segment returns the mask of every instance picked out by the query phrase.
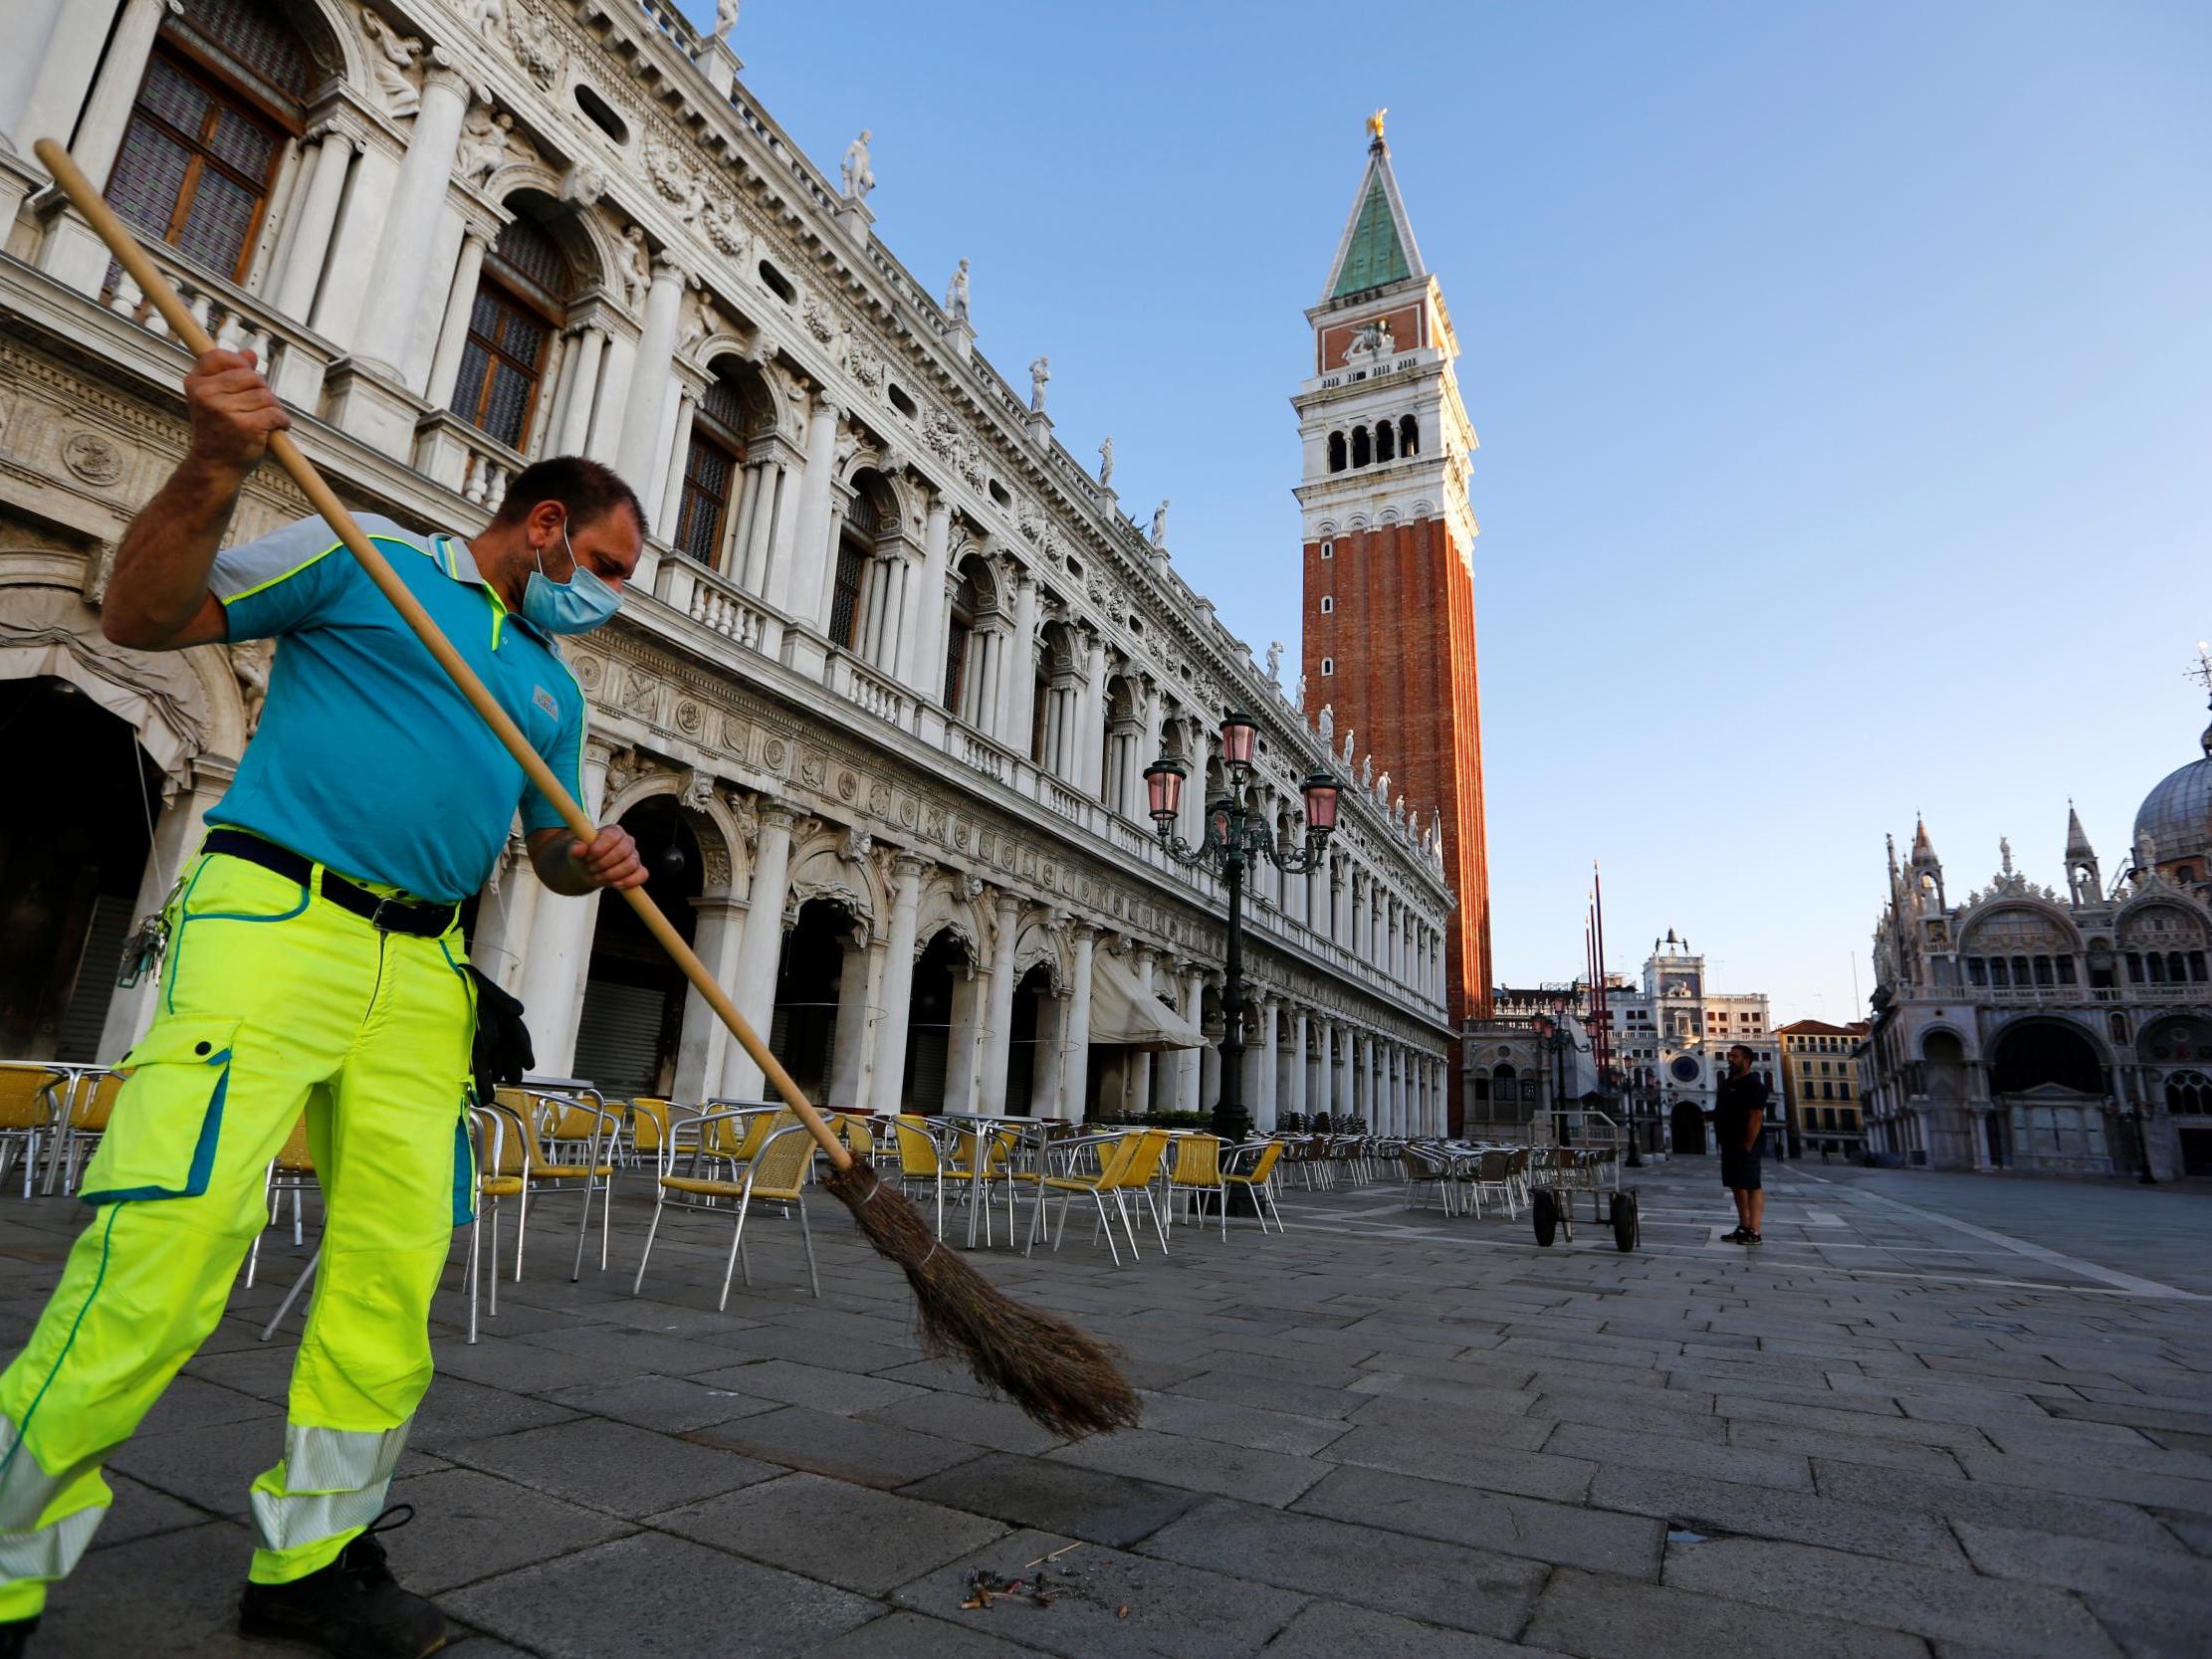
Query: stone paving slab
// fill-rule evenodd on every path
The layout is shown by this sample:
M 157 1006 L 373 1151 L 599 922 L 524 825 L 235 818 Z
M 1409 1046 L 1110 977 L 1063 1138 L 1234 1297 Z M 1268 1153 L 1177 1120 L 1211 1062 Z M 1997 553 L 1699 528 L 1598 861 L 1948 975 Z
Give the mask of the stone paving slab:
M 1667 1587 L 1720 1593 L 1794 1611 L 1820 1612 L 1856 1622 L 1966 1642 L 1980 1642 L 1999 1629 L 2018 1659 L 2114 1659 L 2118 1650 L 2086 1607 L 2067 1591 L 2013 1581 L 1998 1581 L 1968 1573 L 1910 1566 L 1802 1545 L 1746 1539 L 1714 1539 L 1698 1545 L 1669 1546 L 1662 1578 Z
M 1191 1234 L 1119 1271 L 1074 1235 L 1057 1254 L 975 1253 L 981 1272 L 1116 1342 L 1147 1398 L 1141 1431 L 1067 1448 L 917 1346 L 904 1283 L 873 1260 L 835 1205 L 817 1214 L 824 1297 L 812 1299 L 772 1231 L 755 1286 L 715 1309 L 728 1233 L 721 1217 L 669 1215 L 642 1298 L 627 1293 L 649 1208 L 636 1181 L 616 1196 L 611 1268 L 570 1285 L 559 1222 L 534 1229 L 527 1271 L 469 1346 L 457 1255 L 434 1314 L 439 1370 L 393 1490 L 417 1515 L 388 1541 L 402 1575 L 437 1592 L 462 1628 L 458 1659 L 719 1653 L 857 1659 L 1124 1658 L 1412 1659 L 1666 1659 L 1719 1653 L 2016 1659 L 2043 1652 L 2154 1657 L 2206 1652 L 2212 1605 L 2212 1280 L 2199 1266 L 2212 1212 L 2201 1198 L 2086 1184 L 1952 1181 L 1901 1172 L 1774 1170 L 1766 1250 L 1726 1248 L 1710 1167 L 1690 1159 L 1645 1171 L 1647 1247 L 1623 1257 L 1604 1239 L 1538 1250 L 1525 1221 L 1407 1211 L 1394 1185 L 1286 1195 L 1287 1236 Z M 118 1506 L 41 1632 L 40 1656 L 136 1654 L 259 1655 L 228 1627 L 247 1554 L 245 1485 L 276 1457 L 298 1317 L 268 1346 L 257 1331 L 314 1246 L 272 1233 L 257 1282 L 112 1466 Z M 0 1334 L 24 1332 L 83 1212 L 61 1202 L 0 1200 Z M 970 1568 L 1016 1574 L 1065 1547 L 1053 1605 L 963 1610 Z M 2038 1229 L 2013 1249 L 2011 1207 L 2030 1189 Z
M 808 1474 L 795 1473 L 652 1518 L 656 1528 L 865 1594 L 878 1595 L 1006 1534 L 1007 1526 L 938 1506 Z
M 1146 1555 L 1476 1633 L 1509 1638 L 1520 1629 L 1548 1570 L 1541 1563 L 1303 1514 L 1288 1513 L 1217 1499 L 1198 1508 L 1137 1547 Z
M 1004 1600 L 986 1610 L 961 1612 L 969 1572 L 980 1568 L 1009 1579 L 1032 1574 L 1036 1564 L 1074 1540 L 1022 1530 L 897 1590 L 893 1600 L 917 1610 L 928 1610 L 962 1626 L 1069 1659 L 1242 1659 L 1257 1652 L 1311 1599 L 1304 1594 L 1177 1563 L 1087 1545 L 1050 1562 L 1053 1602 L 1042 1608 Z
M 770 1568 L 662 1533 L 642 1533 L 486 1581 L 445 1601 L 457 1617 L 547 1659 L 603 1659 L 611 1654 L 651 1659 L 694 1659 L 709 1653 L 734 1659 L 778 1659 L 811 1642 L 867 1622 L 881 1612 L 880 1604 L 800 1575 Z

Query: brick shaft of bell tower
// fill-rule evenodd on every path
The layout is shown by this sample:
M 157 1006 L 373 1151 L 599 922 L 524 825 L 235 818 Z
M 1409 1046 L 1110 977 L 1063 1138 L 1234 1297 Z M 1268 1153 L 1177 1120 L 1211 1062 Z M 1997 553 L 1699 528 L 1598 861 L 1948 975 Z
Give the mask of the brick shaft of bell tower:
M 1472 585 L 1446 523 L 1432 518 L 1340 533 L 1305 544 L 1302 671 L 1315 698 L 1331 705 L 1336 730 L 1352 730 L 1360 747 L 1391 773 L 1391 790 L 1427 821 L 1440 813 L 1445 875 L 1459 901 L 1446 929 L 1447 972 L 1454 1021 L 1486 1014 L 1491 974 L 1482 771 Z

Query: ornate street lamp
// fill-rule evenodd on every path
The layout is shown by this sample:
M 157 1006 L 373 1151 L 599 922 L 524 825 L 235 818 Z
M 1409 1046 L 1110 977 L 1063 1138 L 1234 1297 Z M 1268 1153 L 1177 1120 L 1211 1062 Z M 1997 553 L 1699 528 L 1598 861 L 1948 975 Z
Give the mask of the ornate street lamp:
M 1213 1115 L 1213 1133 L 1233 1145 L 1249 1134 L 1250 1119 L 1241 1098 L 1244 995 L 1241 964 L 1242 893 L 1246 864 L 1263 856 L 1286 873 L 1303 874 L 1321 866 L 1337 818 L 1338 784 L 1326 770 L 1316 770 L 1303 781 L 1306 834 L 1303 850 L 1281 845 L 1253 815 L 1250 787 L 1257 725 L 1239 710 L 1225 717 L 1219 729 L 1228 791 L 1208 806 L 1205 827 L 1195 848 L 1175 832 L 1188 773 L 1186 766 L 1164 753 L 1145 771 L 1150 809 L 1162 848 L 1179 864 L 1217 871 L 1227 886 L 1227 936 L 1223 996 L 1224 1027 L 1220 1097 Z

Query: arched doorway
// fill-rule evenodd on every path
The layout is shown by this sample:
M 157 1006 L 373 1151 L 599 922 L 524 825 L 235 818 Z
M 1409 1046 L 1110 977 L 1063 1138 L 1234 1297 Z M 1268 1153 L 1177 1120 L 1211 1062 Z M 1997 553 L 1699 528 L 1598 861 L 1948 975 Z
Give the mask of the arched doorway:
M 929 942 L 915 964 L 907 1029 L 902 1108 L 921 1113 L 938 1113 L 948 1106 L 947 1090 L 959 990 L 971 978 L 972 958 L 966 941 L 950 929 L 942 929 Z
M 0 739 L 19 787 L 16 810 L 0 816 L 0 1058 L 89 1061 L 120 1058 L 98 1052 L 115 981 L 121 942 L 130 930 L 161 801 L 162 775 L 139 744 L 137 730 L 68 681 L 50 676 L 0 682 Z
M 1050 965 L 1039 961 L 1028 968 L 1017 980 L 1011 1001 L 1004 1110 L 1012 1114 L 1031 1111 L 1046 1066 L 1057 1058 L 1055 1045 L 1050 1044 L 1046 1027 L 1052 1008 L 1053 983 Z
M 1703 1114 L 1695 1102 L 1678 1099 L 1671 1108 L 1671 1152 L 1681 1155 L 1701 1155 L 1707 1151 L 1706 1132 Z
M 672 1087 L 682 1027 L 687 982 L 618 893 L 600 895 L 572 1065 L 573 1072 L 607 1096 L 666 1095 Z M 695 902 L 703 892 L 703 862 L 698 840 L 673 795 L 661 794 L 642 800 L 622 814 L 618 822 L 633 835 L 649 874 L 647 893 L 689 942 L 694 941 Z
M 769 1046 L 810 1098 L 825 1101 L 839 1045 L 841 1003 L 849 953 L 854 952 L 854 916 L 844 905 L 832 899 L 806 900 L 782 945 Z M 850 1016 L 865 1024 L 865 1010 L 855 1007 Z
M 2103 1061 L 2088 1035 L 2079 1027 L 2059 1020 L 2035 1019 L 2012 1024 L 2000 1034 L 1990 1052 L 1990 1082 L 1993 1104 L 2002 1115 L 2012 1161 L 2019 1166 L 2054 1173 L 2103 1173 L 2111 1170 L 2111 1156 L 2105 1134 L 2104 1115 L 2111 1102 Z

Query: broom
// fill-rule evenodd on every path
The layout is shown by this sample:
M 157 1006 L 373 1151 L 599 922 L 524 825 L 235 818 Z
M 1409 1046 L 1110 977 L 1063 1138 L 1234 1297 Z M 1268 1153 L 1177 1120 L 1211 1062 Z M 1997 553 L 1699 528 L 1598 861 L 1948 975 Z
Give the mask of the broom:
M 1064 1320 L 1005 1297 L 956 1253 L 944 1248 L 915 1208 L 849 1152 L 642 887 L 621 895 L 813 1137 L 833 1165 L 822 1184 L 850 1210 L 873 1249 L 903 1270 L 915 1297 L 925 1351 L 964 1359 L 979 1382 L 1009 1397 L 1042 1426 L 1068 1439 L 1134 1425 L 1141 1413 L 1137 1396 L 1103 1346 Z M 280 463 L 577 838 L 588 845 L 598 830 L 343 507 L 286 431 L 271 433 L 268 452 Z M 37 156 L 182 342 L 197 356 L 215 344 L 135 239 L 57 141 L 43 138 L 33 146 Z

